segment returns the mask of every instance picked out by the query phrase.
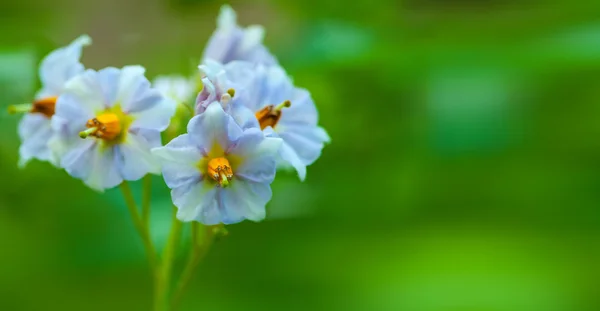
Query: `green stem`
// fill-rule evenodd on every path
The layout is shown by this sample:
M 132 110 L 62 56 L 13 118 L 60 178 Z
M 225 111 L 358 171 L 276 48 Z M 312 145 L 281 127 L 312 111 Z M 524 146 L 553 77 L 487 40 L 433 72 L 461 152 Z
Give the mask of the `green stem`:
M 123 181 L 120 186 L 122 192 L 127 206 L 131 215 L 135 227 L 142 240 L 148 259 L 150 268 L 153 273 L 156 267 L 156 255 L 152 241 L 149 234 L 148 226 L 144 224 L 142 219 L 139 214 L 137 206 L 129 185 L 126 181 Z
M 151 201 L 152 179 L 152 175 L 148 174 L 143 178 L 143 183 L 142 206 L 142 220 L 144 224 L 148 227 L 149 227 L 150 212 Z
M 192 224 L 192 249 L 190 253 L 185 267 L 176 286 L 171 304 L 171 310 L 174 311 L 178 309 L 186 289 L 187 289 L 197 267 L 210 248 L 214 239 L 214 227 L 206 226 L 200 229 L 201 224 L 194 222 Z M 205 229 L 201 238 L 197 237 L 202 233 L 201 229 Z
M 176 213 L 177 209 L 173 206 L 172 223 L 168 241 L 163 252 L 163 257 L 162 264 L 157 273 L 156 285 L 155 290 L 156 291 L 155 298 L 155 311 L 168 310 L 167 298 L 169 293 L 169 286 L 171 282 L 171 274 L 175 252 L 179 243 L 183 223 L 176 218 Z

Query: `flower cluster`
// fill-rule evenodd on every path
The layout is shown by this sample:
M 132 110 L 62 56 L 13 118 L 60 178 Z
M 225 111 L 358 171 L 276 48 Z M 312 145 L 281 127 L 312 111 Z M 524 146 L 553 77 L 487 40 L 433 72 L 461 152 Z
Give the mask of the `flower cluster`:
M 265 218 L 265 207 L 272 195 L 270 186 L 279 167 L 292 167 L 303 181 L 308 167 L 319 157 L 324 146 L 330 139 L 325 130 L 319 126 L 316 106 L 307 90 L 297 87 L 262 42 L 264 31 L 260 26 L 241 27 L 237 25 L 235 12 L 228 6 L 223 6 L 217 21 L 217 27 L 204 52 L 197 77 L 161 76 L 150 83 L 142 66 L 128 66 L 121 68 L 85 69 L 80 60 L 82 48 L 92 42 L 88 36 L 81 36 L 66 47 L 52 51 L 41 63 L 39 73 L 42 87 L 31 104 L 11 106 L 10 111 L 26 113 L 18 126 L 21 140 L 20 155 L 22 165 L 34 158 L 52 163 L 92 188 L 100 191 L 114 187 L 125 181 L 136 181 L 148 174 L 162 174 L 171 192 L 173 203 L 178 209 L 177 218 L 183 221 L 198 221 L 206 225 L 239 223 L 244 220 L 259 221 Z M 161 133 L 169 142 L 163 147 Z

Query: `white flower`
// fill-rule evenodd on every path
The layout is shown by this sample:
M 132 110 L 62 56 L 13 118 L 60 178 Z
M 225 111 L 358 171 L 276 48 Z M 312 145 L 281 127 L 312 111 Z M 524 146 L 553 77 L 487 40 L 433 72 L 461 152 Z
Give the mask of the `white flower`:
M 228 63 L 235 60 L 241 60 L 264 64 L 268 65 L 277 64 L 277 60 L 270 53 L 263 44 L 264 30 L 262 26 L 257 25 L 253 25 L 243 28 L 237 25 L 237 17 L 235 12 L 229 5 L 223 5 L 217 21 L 217 28 L 210 39 L 205 49 L 202 61 L 203 63 L 210 59 L 223 63 Z
M 194 92 L 196 88 L 195 80 L 178 75 L 166 75 L 164 76 L 159 76 L 154 79 L 152 85 L 164 96 L 173 100 L 179 104 L 186 104 L 195 96 Z
M 222 223 L 228 224 L 241 222 L 245 219 L 259 221 L 265 218 L 265 206 L 272 196 L 270 185 L 274 179 L 276 170 L 275 158 L 281 145 L 281 139 L 267 137 L 257 128 L 243 130 L 230 115 L 226 114 L 219 103 L 215 102 L 208 106 L 205 112 L 191 119 L 188 125 L 188 133 L 179 136 L 163 147 L 153 149 L 153 153 L 161 160 L 163 167 L 163 174 L 166 184 L 172 189 L 171 193 L 174 205 L 178 207 L 177 217 L 183 221 L 195 220 L 207 225 Z
M 40 64 L 39 73 L 42 87 L 37 93 L 32 103 L 13 106 L 9 107 L 9 112 L 15 113 L 20 112 L 25 114 L 19 124 L 18 131 L 22 143 L 19 150 L 20 158 L 20 166 L 24 166 L 29 161 L 34 158 L 39 160 L 48 161 L 54 165 L 58 164 L 58 159 L 49 151 L 48 144 L 54 135 L 51 126 L 51 118 L 55 111 L 55 106 L 58 96 L 62 94 L 67 81 L 84 70 L 84 66 L 80 62 L 81 53 L 84 46 L 91 44 L 91 40 L 86 34 L 75 39 L 70 45 L 55 50 L 46 56 Z
M 159 92 L 151 87 L 149 82 L 144 76 L 145 69 L 138 66 L 129 66 L 122 69 L 106 68 L 99 71 L 88 70 L 69 81 L 63 93 L 58 100 L 52 122 L 58 138 L 50 147 L 61 156 L 60 165 L 72 176 L 81 179 L 93 189 L 101 190 L 117 186 L 124 180 L 137 180 L 149 173 L 159 174 L 160 165 L 150 152 L 150 148 L 161 146 L 160 132 L 166 129 L 175 109 L 175 104 L 169 99 L 164 98 Z

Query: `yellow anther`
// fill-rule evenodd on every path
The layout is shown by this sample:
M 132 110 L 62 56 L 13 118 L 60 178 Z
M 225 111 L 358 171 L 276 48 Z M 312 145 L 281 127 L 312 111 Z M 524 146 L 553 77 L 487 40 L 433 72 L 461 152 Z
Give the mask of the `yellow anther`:
M 221 187 L 227 187 L 233 177 L 233 172 L 230 164 L 228 160 L 224 157 L 215 158 L 211 159 L 208 163 L 208 167 L 207 174 L 214 180 L 218 182 Z
M 80 137 L 85 138 L 89 136 L 92 136 L 103 139 L 108 141 L 113 140 L 118 137 L 121 133 L 122 127 L 121 122 L 116 114 L 112 113 L 103 113 L 95 118 L 88 120 L 86 124 L 87 130 L 80 132 Z

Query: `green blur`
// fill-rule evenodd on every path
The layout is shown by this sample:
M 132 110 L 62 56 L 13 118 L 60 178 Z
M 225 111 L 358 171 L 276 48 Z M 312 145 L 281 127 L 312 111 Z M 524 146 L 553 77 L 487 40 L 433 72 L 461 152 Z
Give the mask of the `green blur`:
M 600 5 L 590 1 L 420 1 L 261 0 L 231 2 L 242 25 L 261 24 L 267 29 L 266 43 L 298 85 L 311 91 L 320 111 L 320 121 L 333 139 L 319 160 L 308 168 L 308 179 L 302 183 L 291 173 L 278 173 L 267 221 L 228 226 L 229 236 L 217 242 L 202 264 L 183 302 L 182 310 L 345 310 L 456 311 L 572 311 L 600 309 L 600 84 Z M 140 64 L 147 68 L 147 76 L 194 73 L 205 43 L 213 30 L 221 1 L 193 0 L 126 1 L 26 0 L 0 2 L 0 273 L 0 310 L 112 310 L 150 310 L 152 285 L 142 247 L 118 189 L 99 194 L 46 163 L 32 162 L 24 169 L 18 169 L 18 117 L 5 114 L 6 106 L 30 101 L 38 87 L 37 64 L 46 53 L 86 32 L 95 42 L 84 50 L 83 62 L 91 68 Z M 170 196 L 160 177 L 155 177 L 152 222 L 155 243 L 164 245 L 170 222 Z M 174 275 L 182 271 L 190 232 L 189 227 L 178 251 Z M 133 183 L 139 199 L 141 182 Z

